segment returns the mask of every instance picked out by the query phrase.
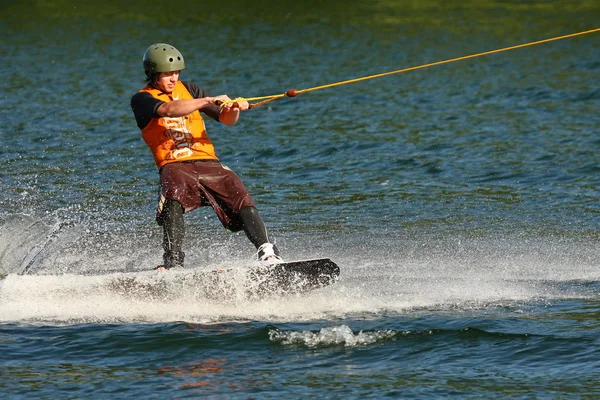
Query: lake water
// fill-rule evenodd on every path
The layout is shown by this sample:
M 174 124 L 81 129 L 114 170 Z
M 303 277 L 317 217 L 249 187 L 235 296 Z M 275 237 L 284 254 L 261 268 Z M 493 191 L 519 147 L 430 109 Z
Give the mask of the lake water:
M 187 214 L 186 267 L 207 269 L 226 266 L 238 272 L 230 283 L 231 296 L 204 296 L 191 281 L 182 286 L 177 275 L 145 273 L 149 282 L 162 280 L 165 291 L 146 296 L 112 290 L 110 283 L 125 271 L 145 271 L 160 263 L 162 232 L 153 220 L 158 191 L 156 169 L 128 106 L 131 96 L 143 86 L 142 54 L 152 42 L 168 42 L 183 52 L 187 67 L 181 76 L 221 95 L 257 97 L 323 85 L 597 28 L 600 17 L 599 2 L 396 1 L 324 2 L 231 1 L 221 4 L 187 1 L 141 7 L 133 1 L 76 2 L 9 2 L 3 5 L 0 98 L 1 175 L 0 188 L 0 386 L 4 398 L 398 398 L 571 398 L 593 398 L 600 395 L 600 203 L 600 88 L 600 32 L 588 35 L 282 98 L 244 113 L 234 128 L 206 122 L 220 158 L 243 178 L 285 259 L 330 257 L 341 266 L 341 280 L 332 286 L 306 294 L 255 299 L 243 296 L 244 273 L 255 251 L 243 234 L 225 232 L 210 208 Z

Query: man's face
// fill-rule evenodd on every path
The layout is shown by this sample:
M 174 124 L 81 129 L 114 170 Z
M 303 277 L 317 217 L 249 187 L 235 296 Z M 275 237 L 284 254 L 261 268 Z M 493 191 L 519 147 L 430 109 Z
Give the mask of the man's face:
M 180 71 L 173 71 L 169 72 L 161 72 L 156 81 L 157 86 L 165 93 L 172 93 L 177 82 L 179 78 Z

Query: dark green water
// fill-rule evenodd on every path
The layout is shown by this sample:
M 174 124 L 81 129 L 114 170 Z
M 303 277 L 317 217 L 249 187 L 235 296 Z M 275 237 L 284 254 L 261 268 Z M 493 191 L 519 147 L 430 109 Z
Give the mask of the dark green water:
M 195 81 L 215 94 L 255 97 L 318 86 L 577 32 L 598 28 L 600 5 L 592 1 L 570 2 L 462 1 L 285 2 L 236 0 L 224 3 L 185 2 L 144 5 L 133 2 L 2 2 L 0 57 L 0 160 L 3 166 L 0 191 L 0 390 L 5 398 L 339 398 L 499 398 L 595 398 L 598 394 L 600 223 L 599 33 L 307 93 L 292 99 L 282 99 L 244 113 L 235 128 L 208 122 L 208 131 L 222 160 L 243 178 L 286 259 L 332 257 L 343 269 L 338 284 L 300 297 L 248 299 L 238 290 L 217 300 L 206 297 L 200 289 L 179 276 L 167 277 L 165 293 L 147 297 L 110 291 L 110 282 L 120 271 L 149 269 L 160 260 L 161 231 L 153 222 L 158 175 L 129 109 L 129 99 L 143 84 L 142 53 L 153 42 L 167 42 L 179 48 L 187 60 L 182 79 Z M 210 209 L 188 214 L 188 263 L 203 268 L 227 265 L 240 271 L 231 284 L 234 290 L 244 285 L 244 272 L 253 252 L 244 236 L 224 232 Z

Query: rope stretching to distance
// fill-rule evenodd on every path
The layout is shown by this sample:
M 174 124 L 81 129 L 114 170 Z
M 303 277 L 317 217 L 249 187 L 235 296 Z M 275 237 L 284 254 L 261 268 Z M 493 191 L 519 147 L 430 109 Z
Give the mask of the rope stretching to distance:
M 550 42 L 574 37 L 588 34 L 600 31 L 600 28 L 589 30 L 565 35 L 536 41 L 526 43 L 478 53 L 474 54 L 416 66 L 406 68 L 388 72 L 371 75 L 333 83 L 300 90 L 290 89 L 285 93 L 273 95 L 247 98 L 240 98 L 221 103 L 221 106 L 228 103 L 232 103 L 240 100 L 244 100 L 249 102 L 254 101 L 259 101 L 250 105 L 250 109 L 257 107 L 283 97 L 295 97 L 299 94 L 353 83 L 411 71 L 430 67 L 483 56 L 536 45 Z

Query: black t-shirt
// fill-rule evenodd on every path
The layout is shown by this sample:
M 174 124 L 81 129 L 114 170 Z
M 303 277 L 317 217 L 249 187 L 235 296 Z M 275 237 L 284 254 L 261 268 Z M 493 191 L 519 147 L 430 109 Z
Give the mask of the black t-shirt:
M 155 112 L 164 102 L 155 98 L 149 92 L 139 92 L 131 97 L 131 105 L 138 127 L 142 129 L 147 126 L 151 119 L 161 117 Z M 182 81 L 183 84 L 194 98 L 200 98 L 209 97 L 210 95 L 206 90 L 192 82 Z M 202 112 L 214 119 L 214 120 L 219 121 L 219 115 L 220 111 L 219 107 L 215 105 L 211 105 L 199 110 Z

